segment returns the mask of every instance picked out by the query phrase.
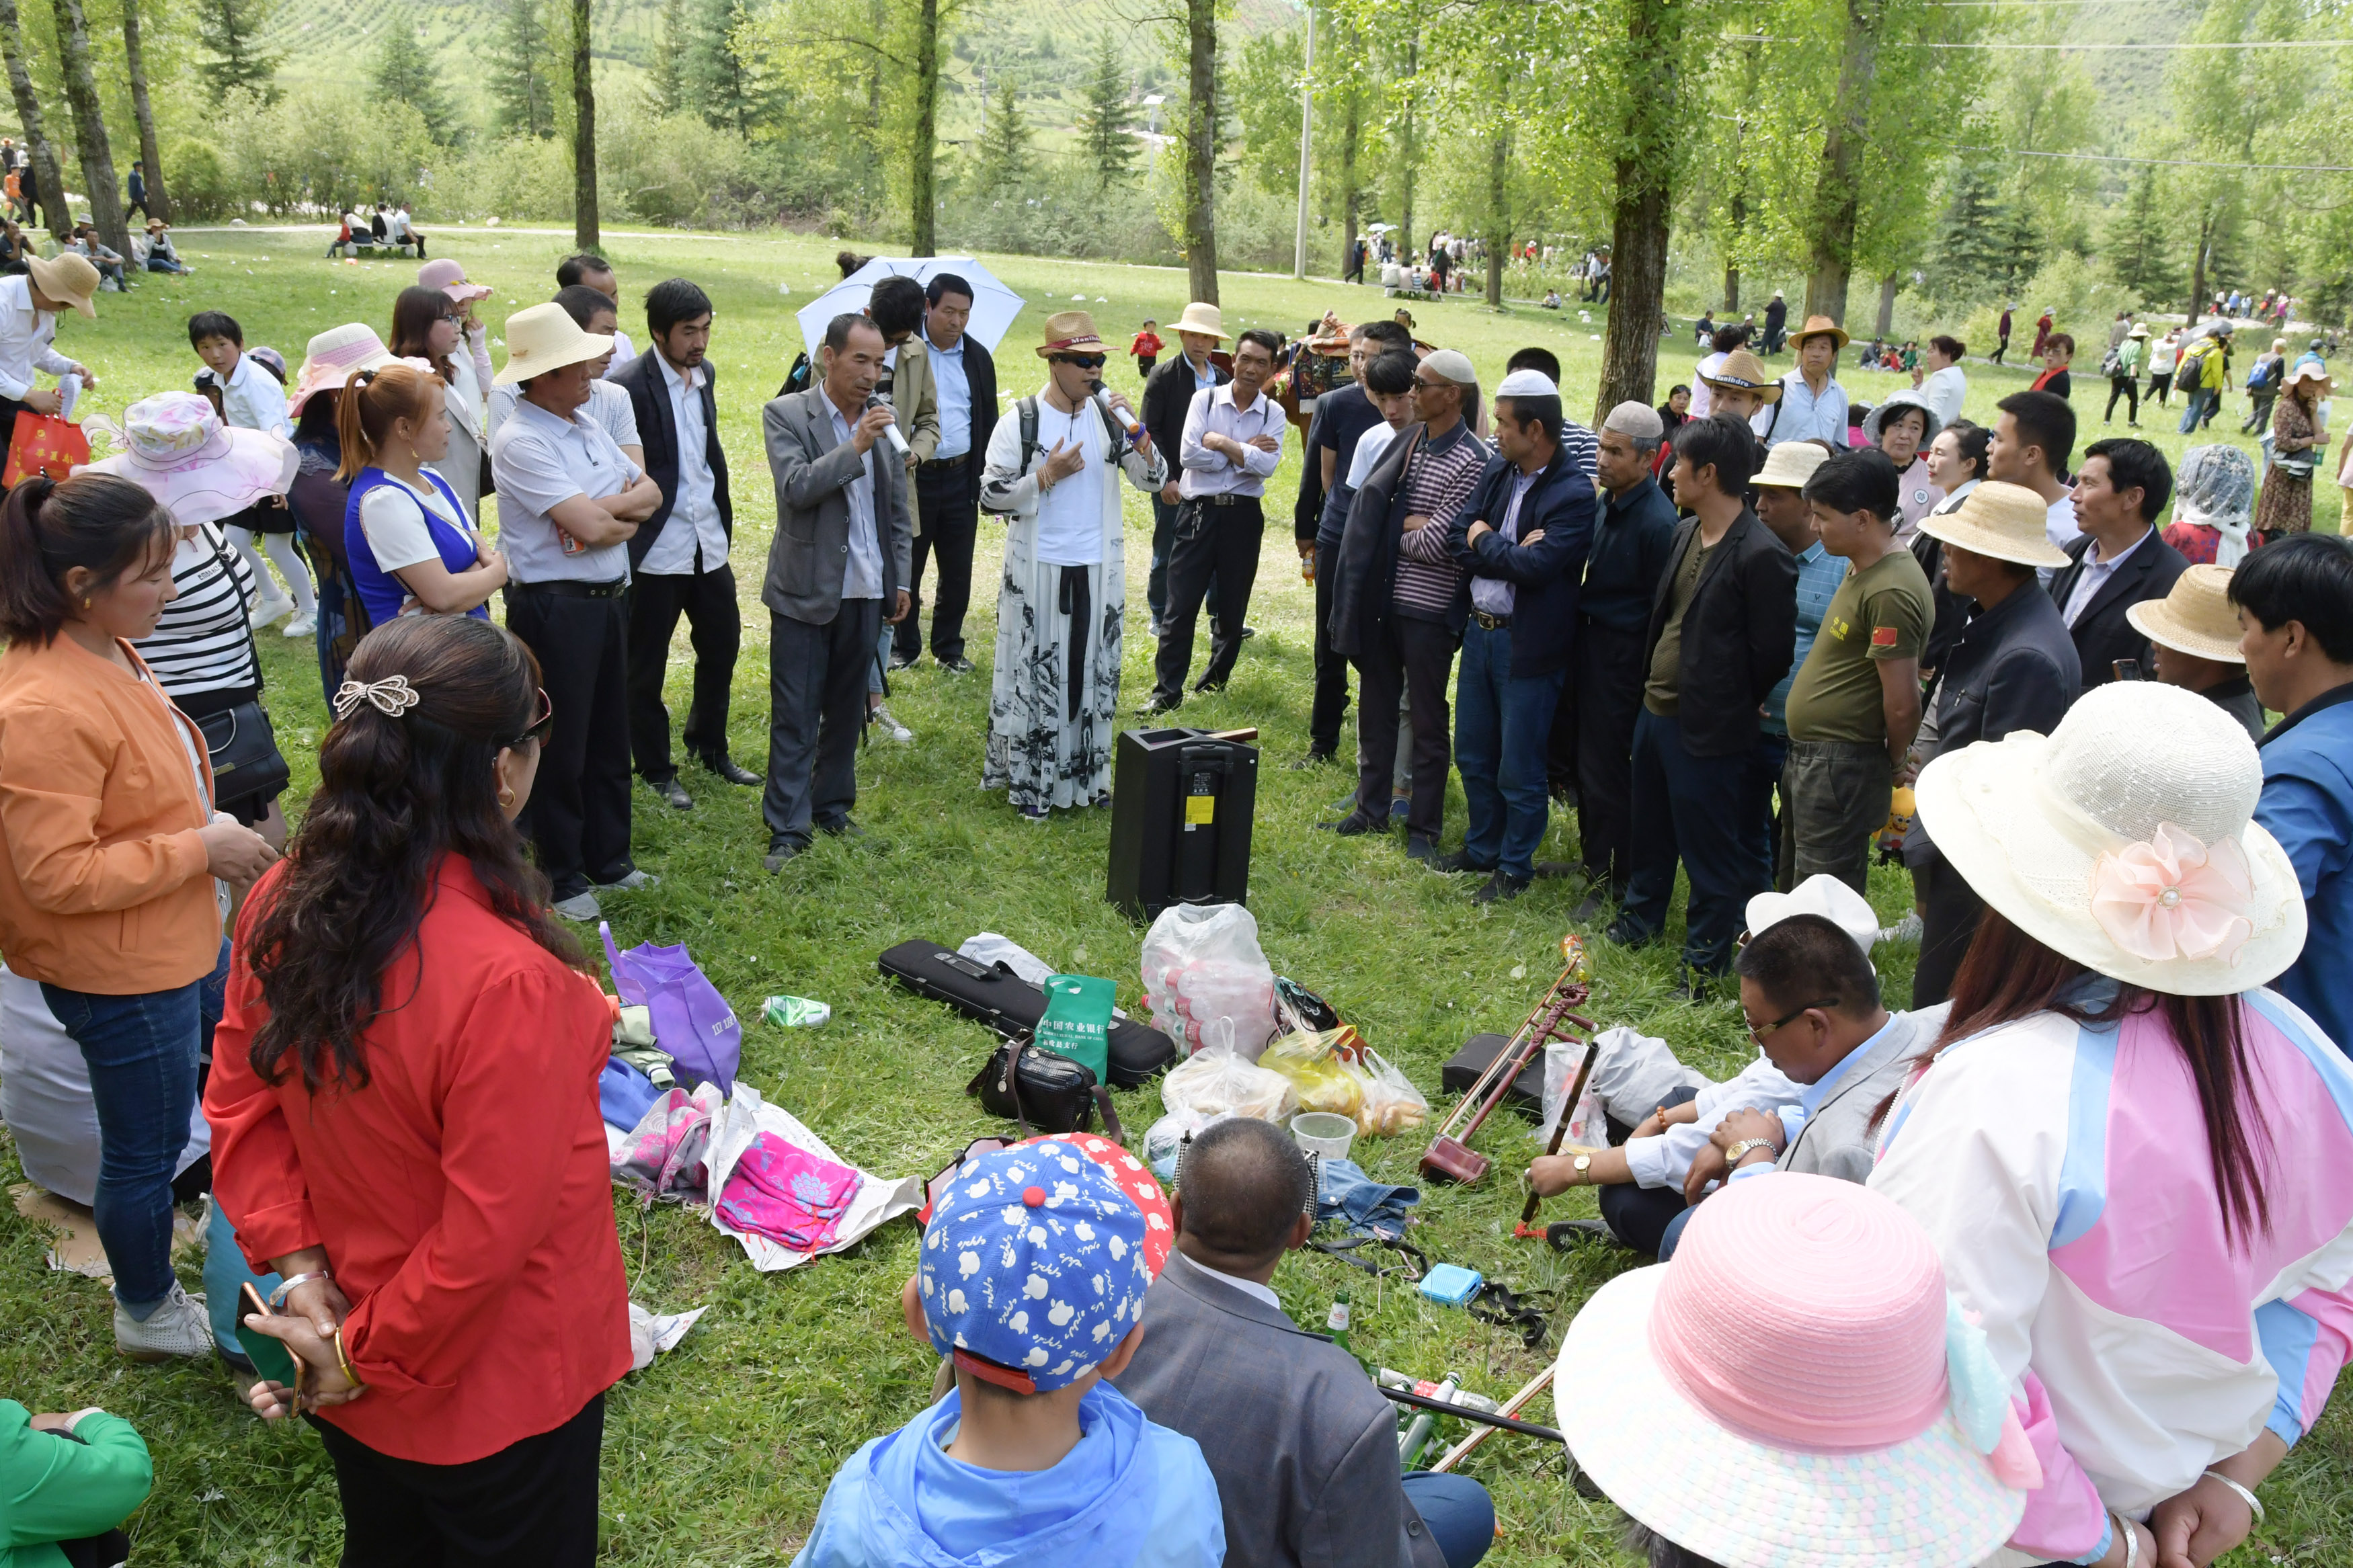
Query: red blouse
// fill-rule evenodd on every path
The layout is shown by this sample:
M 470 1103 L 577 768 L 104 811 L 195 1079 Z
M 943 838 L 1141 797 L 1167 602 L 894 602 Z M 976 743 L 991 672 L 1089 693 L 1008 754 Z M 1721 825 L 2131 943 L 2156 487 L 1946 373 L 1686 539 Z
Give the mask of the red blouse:
M 364 1089 L 307 1094 L 292 1064 L 277 1087 L 262 1084 L 247 1061 L 250 1037 L 266 1011 L 245 951 L 254 910 L 276 893 L 283 868 L 272 868 L 242 914 L 206 1096 L 217 1195 L 254 1267 L 308 1246 L 324 1245 L 338 1285 L 355 1305 L 343 1331 L 346 1354 L 369 1392 L 321 1415 L 375 1450 L 400 1458 L 441 1465 L 472 1461 L 563 1424 L 630 1368 L 626 1278 L 616 1231 L 596 1080 L 609 1050 L 611 1017 L 598 988 L 495 914 L 470 865 L 449 856 L 413 947 L 396 962 L 384 987 L 385 1012 L 361 1035 L 371 1079 Z

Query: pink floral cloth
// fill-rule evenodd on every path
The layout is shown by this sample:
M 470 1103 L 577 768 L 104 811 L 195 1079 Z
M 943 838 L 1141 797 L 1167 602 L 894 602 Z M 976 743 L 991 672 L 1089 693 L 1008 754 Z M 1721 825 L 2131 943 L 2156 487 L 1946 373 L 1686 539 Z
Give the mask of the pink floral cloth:
M 835 1244 L 842 1219 L 863 1182 L 860 1172 L 800 1151 L 772 1132 L 761 1132 L 736 1163 L 717 1205 L 718 1215 L 738 1230 L 764 1236 L 796 1252 L 814 1252 Z

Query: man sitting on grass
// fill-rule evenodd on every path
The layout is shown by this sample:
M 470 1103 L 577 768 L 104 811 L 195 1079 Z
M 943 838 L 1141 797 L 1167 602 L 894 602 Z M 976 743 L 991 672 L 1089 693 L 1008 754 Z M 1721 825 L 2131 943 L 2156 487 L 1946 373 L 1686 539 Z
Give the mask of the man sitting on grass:
M 1029 1568 L 1215 1568 L 1226 1556 L 1216 1485 L 1194 1440 L 1155 1425 L 1104 1378 L 1126 1368 L 1136 1352 L 1150 1277 L 1144 1255 L 1145 1215 L 1102 1168 L 1072 1146 L 1048 1142 L 985 1153 L 965 1164 L 936 1205 L 902 1301 L 908 1330 L 953 1361 L 956 1388 L 898 1431 L 866 1443 L 832 1480 L 797 1568 L 881 1568 L 1018 1563 Z
M 1153 1326 L 1118 1382 L 1150 1416 L 1200 1441 L 1218 1484 L 1230 1562 L 1258 1568 L 1472 1568 L 1494 1539 L 1493 1508 L 1482 1488 L 1469 1478 L 1418 1472 L 1399 1479 L 1395 1411 L 1345 1351 L 1294 1325 L 1268 1283 L 1284 1252 L 1303 1246 L 1312 1229 L 1315 1178 L 1291 1136 L 1267 1122 L 1234 1118 L 1199 1133 L 1182 1160 L 1173 1205 L 1177 1247 L 1145 1301 Z

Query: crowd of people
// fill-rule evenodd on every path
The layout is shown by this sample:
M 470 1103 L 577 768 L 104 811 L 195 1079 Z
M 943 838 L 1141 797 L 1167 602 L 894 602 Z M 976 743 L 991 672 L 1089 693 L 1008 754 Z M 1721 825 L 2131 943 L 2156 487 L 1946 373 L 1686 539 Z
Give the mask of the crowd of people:
M 1343 330 L 1348 380 L 1314 401 L 1292 521 L 1317 627 L 1306 770 L 1336 764 L 1353 696 L 1356 778 L 1328 831 L 1383 840 L 1488 903 L 1556 875 L 1582 884 L 1574 920 L 1629 946 L 1663 942 L 1683 871 L 1684 991 L 1736 999 L 1760 1058 L 1738 1077 L 1610 1102 L 1611 1142 L 1535 1161 L 1536 1194 L 1596 1186 L 1601 1218 L 1555 1227 L 1661 1258 L 1602 1289 L 1567 1328 L 1562 1429 L 1652 1564 L 2209 1563 L 2262 1520 L 2256 1489 L 2316 1418 L 2353 1342 L 2353 1195 L 2326 1174 L 2353 1157 L 2353 989 L 2337 963 L 2353 912 L 2353 550 L 2307 529 L 2328 377 L 2281 373 L 2267 462 L 2304 468 L 2303 513 L 2235 447 L 2196 447 L 2179 468 L 2137 437 L 2078 443 L 2068 334 L 2045 322 L 2042 375 L 1970 422 L 1961 342 L 1930 338 L 1905 391 L 1862 408 L 1836 378 L 1848 333 L 1811 316 L 1774 374 L 1738 324 L 1715 329 L 1693 386 L 1572 421 L 1550 351 L 1520 350 L 1485 395 L 1472 359 L 1382 320 Z M 596 1087 L 614 1017 L 576 931 L 657 878 L 633 859 L 633 776 L 670 810 L 697 809 L 673 754 L 662 674 L 681 616 L 694 654 L 683 750 L 720 785 L 759 789 L 770 872 L 857 824 L 856 754 L 896 670 L 973 674 L 964 635 L 981 520 L 1005 529 L 982 784 L 1033 822 L 1108 803 L 1126 618 L 1125 489 L 1152 502 L 1150 718 L 1228 685 L 1240 665 L 1299 346 L 1197 301 L 1129 346 L 1149 366 L 1139 407 L 1102 384 L 1112 348 L 1083 310 L 1039 324 L 1035 388 L 1006 404 L 963 277 L 892 278 L 823 327 L 807 377 L 761 413 L 777 521 L 762 576 L 772 679 L 765 771 L 729 755 L 728 700 L 742 645 L 708 294 L 682 277 L 646 288 L 638 350 L 610 263 L 582 253 L 501 327 L 501 366 L 462 264 L 427 261 L 388 321 L 321 331 L 295 372 L 218 310 L 189 321 L 195 385 L 135 400 L 114 453 L 65 479 L 28 478 L 0 505 L 0 1011 L 80 1060 L 99 1150 L 90 1188 L 126 1356 L 231 1358 L 265 1417 L 312 1416 L 338 1479 L 349 1562 L 593 1560 L 605 1393 L 632 1363 Z M 842 1466 L 800 1553 L 802 1563 L 1475 1563 L 1495 1531 L 1476 1481 L 1398 1470 L 1390 1408 L 1345 1350 L 1292 1322 L 1267 1282 L 1313 1230 L 1317 1170 L 1282 1129 L 1240 1118 L 1192 1141 L 1169 1200 L 1132 1154 L 1081 1136 L 976 1144 L 935 1182 L 903 1319 L 942 1359 L 934 1402 Z M 0 1464 L 83 1500 L 52 1539 L 100 1534 L 146 1461 L 127 1426 L 0 1404 Z M 95 377 L 54 346 L 63 313 L 94 314 L 100 266 L 72 252 L 0 280 L 0 395 L 53 415 Z M 290 836 L 254 633 L 281 618 L 312 639 L 329 709 L 316 792 Z M 214 1194 L 202 1298 L 172 1268 L 174 1197 Z M 1862 895 L 1875 855 L 1908 868 L 1913 916 L 1883 931 Z M 2228 374 L 2225 330 L 2170 356 L 2200 401 Z M 1870 951 L 1918 943 L 1910 1008 L 1885 1006 Z M 1556 809 L 1575 814 L 1578 862 L 1537 861 Z M 2110 363 L 2157 363 L 2121 316 Z M 1445 849 L 1448 774 L 1464 790 L 1460 847 Z

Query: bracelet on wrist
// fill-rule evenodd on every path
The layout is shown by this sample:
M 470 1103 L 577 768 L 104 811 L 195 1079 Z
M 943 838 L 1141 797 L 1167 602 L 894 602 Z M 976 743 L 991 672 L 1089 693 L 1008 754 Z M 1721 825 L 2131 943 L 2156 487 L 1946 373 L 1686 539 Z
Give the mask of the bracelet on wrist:
M 2253 1523 L 2259 1526 L 2265 1521 L 2265 1509 L 2253 1489 L 2217 1470 L 2211 1468 L 2203 1472 L 2204 1477 L 2220 1482 L 2240 1496 L 2247 1504 L 2252 1511 Z
M 339 1368 L 344 1379 L 355 1388 L 365 1386 L 356 1374 L 349 1362 L 344 1343 L 343 1327 L 339 1324 L 332 1337 Z
M 301 1272 L 283 1279 L 269 1297 L 268 1304 L 274 1310 L 282 1304 L 293 1289 L 304 1284 L 318 1281 L 332 1282 L 332 1276 L 329 1270 L 322 1268 L 318 1270 Z

